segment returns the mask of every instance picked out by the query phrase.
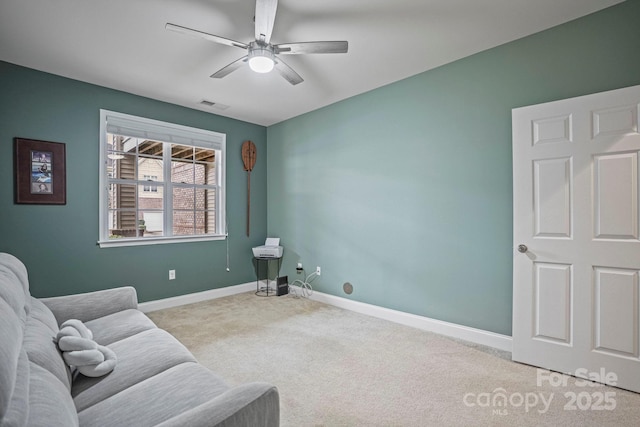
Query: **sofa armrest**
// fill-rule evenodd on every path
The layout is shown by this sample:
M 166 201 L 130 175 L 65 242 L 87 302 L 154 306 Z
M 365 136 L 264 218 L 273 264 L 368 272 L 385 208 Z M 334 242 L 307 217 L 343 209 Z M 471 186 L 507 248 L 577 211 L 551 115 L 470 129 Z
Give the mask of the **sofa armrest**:
M 138 309 L 137 294 L 135 288 L 127 286 L 111 289 L 72 295 L 39 299 L 52 311 L 59 325 L 69 319 L 77 319 L 84 322 L 128 309 Z
M 213 399 L 162 423 L 156 427 L 180 427 L 184 426 L 197 427 L 230 427 L 235 426 L 270 427 L 278 427 L 280 422 L 279 394 L 277 388 L 271 384 L 261 383 L 248 383 L 230 389 Z

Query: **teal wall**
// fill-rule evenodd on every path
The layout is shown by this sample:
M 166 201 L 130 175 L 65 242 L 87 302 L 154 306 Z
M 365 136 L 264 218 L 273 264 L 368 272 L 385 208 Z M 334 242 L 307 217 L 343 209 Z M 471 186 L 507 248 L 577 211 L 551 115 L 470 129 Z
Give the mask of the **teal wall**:
M 263 242 L 266 235 L 266 127 L 259 126 L 84 83 L 0 62 L 0 251 L 14 254 L 24 261 L 29 270 L 32 294 L 36 296 L 50 296 L 115 287 L 121 285 L 135 285 L 141 302 L 254 281 L 255 277 L 252 265 L 251 247 Z M 100 108 L 225 133 L 227 137 L 227 207 L 229 224 L 230 272 L 226 272 L 226 241 L 216 241 L 100 249 L 96 244 L 98 237 L 98 196 L 99 112 Z M 13 140 L 14 136 L 66 143 L 67 181 L 67 204 L 63 206 L 18 205 L 13 203 Z M 245 235 L 247 178 L 242 165 L 240 146 L 248 138 L 257 145 L 258 159 L 252 175 L 252 231 L 250 239 Z M 168 280 L 168 269 L 176 269 L 177 278 L 173 282 Z
M 281 237 L 286 256 L 284 272 L 295 278 L 295 263 L 299 261 L 310 271 L 321 265 L 322 275 L 313 286 L 323 292 L 410 313 L 510 335 L 512 310 L 512 187 L 511 108 L 640 84 L 640 1 L 632 0 L 564 25 L 498 47 L 273 126 L 268 128 L 268 234 Z M 349 296 L 343 293 L 342 284 L 352 282 L 355 291 Z

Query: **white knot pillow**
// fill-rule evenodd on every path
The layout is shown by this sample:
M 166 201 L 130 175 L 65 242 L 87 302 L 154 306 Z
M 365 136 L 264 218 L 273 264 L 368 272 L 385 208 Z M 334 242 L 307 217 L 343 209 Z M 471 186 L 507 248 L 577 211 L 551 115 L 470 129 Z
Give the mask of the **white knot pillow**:
M 66 363 L 82 374 L 89 377 L 99 377 L 107 374 L 115 368 L 117 360 L 115 353 L 110 349 L 104 346 L 97 344 L 93 339 L 93 333 L 79 320 L 75 319 L 71 319 L 64 322 L 56 337 L 57 344 Z

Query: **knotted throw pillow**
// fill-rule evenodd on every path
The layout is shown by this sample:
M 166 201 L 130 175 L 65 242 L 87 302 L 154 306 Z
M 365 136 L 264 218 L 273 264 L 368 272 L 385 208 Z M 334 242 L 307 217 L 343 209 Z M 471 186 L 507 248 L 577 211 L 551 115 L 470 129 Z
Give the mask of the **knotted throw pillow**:
M 66 363 L 73 369 L 88 377 L 97 377 L 105 375 L 110 372 L 115 368 L 117 360 L 115 353 L 110 349 L 104 346 L 97 344 L 93 339 L 93 333 L 79 320 L 75 319 L 71 319 L 64 322 L 61 326 L 56 338 L 58 348 L 62 351 L 62 355 Z

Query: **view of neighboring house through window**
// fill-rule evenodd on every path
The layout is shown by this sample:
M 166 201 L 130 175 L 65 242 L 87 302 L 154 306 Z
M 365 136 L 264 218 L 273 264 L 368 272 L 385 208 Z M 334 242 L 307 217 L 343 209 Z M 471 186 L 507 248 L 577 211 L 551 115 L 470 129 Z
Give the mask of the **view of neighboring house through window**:
M 169 241 L 176 241 L 224 238 L 224 154 L 225 138 L 224 134 L 170 124 L 102 110 L 102 163 L 101 225 L 100 242 L 101 246 L 124 244 L 163 243 Z

